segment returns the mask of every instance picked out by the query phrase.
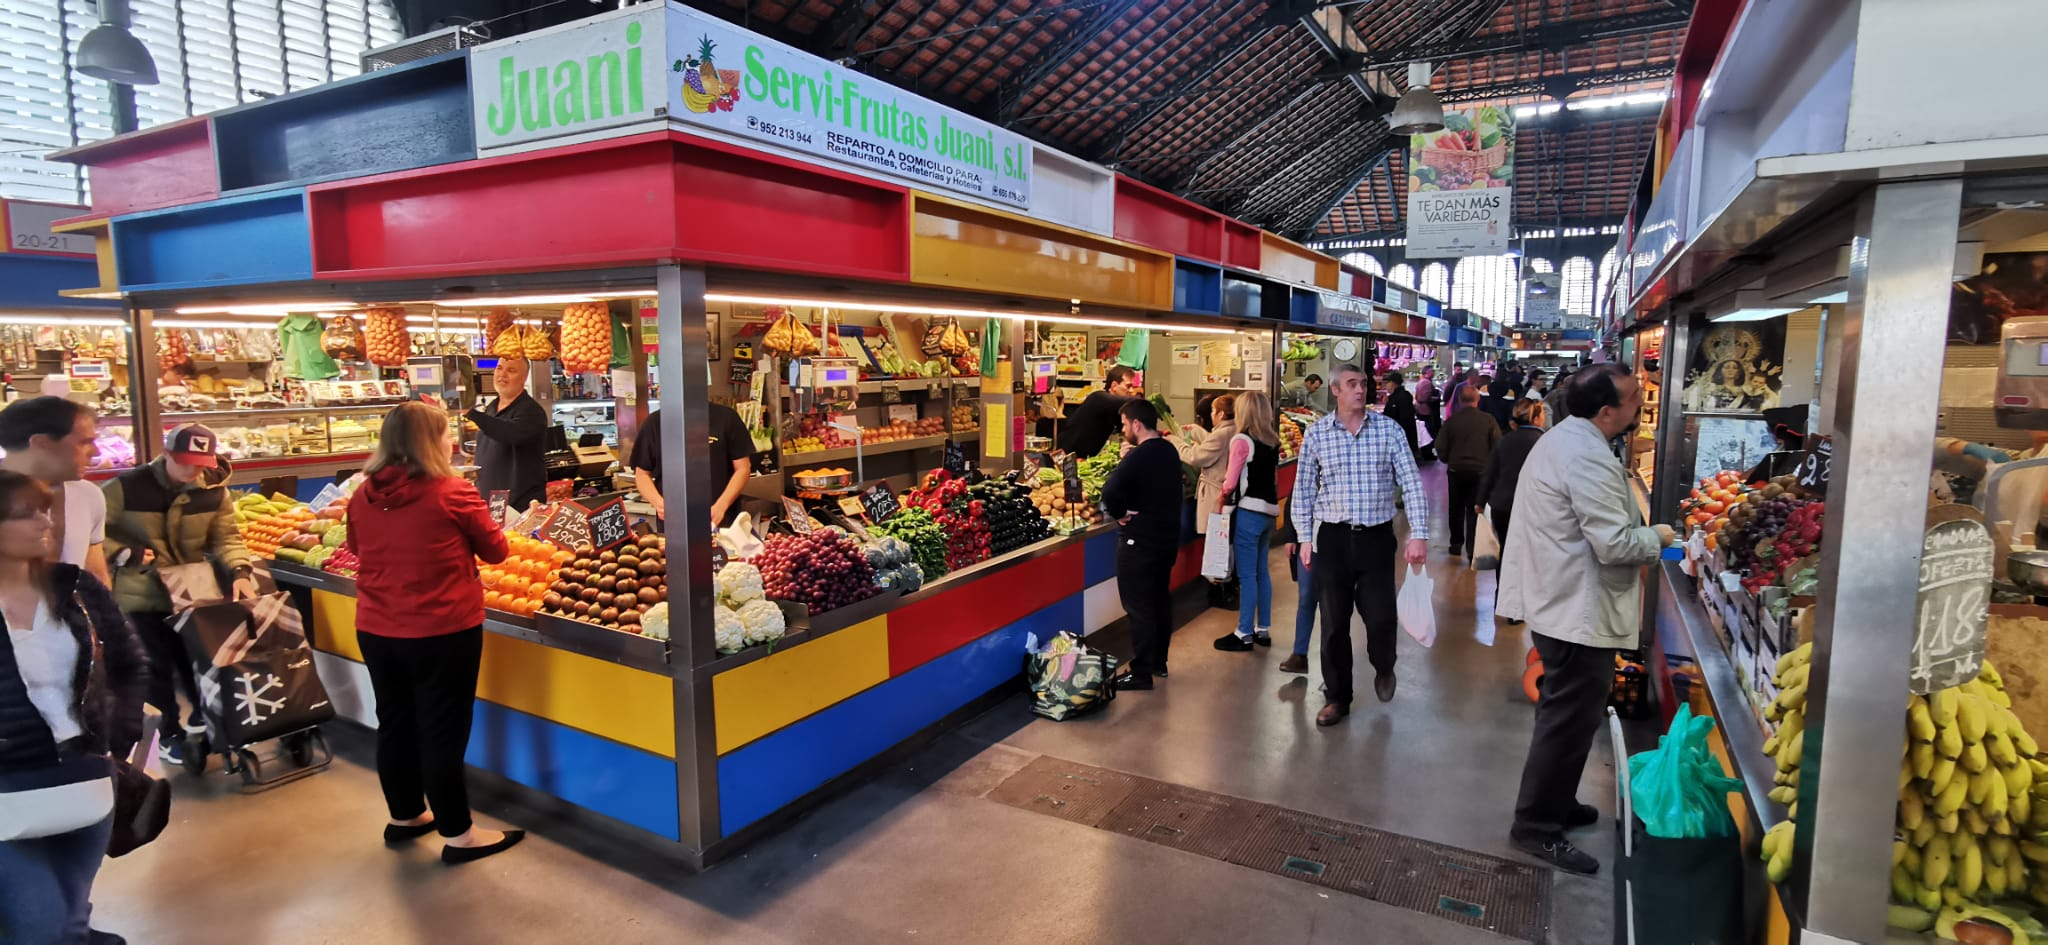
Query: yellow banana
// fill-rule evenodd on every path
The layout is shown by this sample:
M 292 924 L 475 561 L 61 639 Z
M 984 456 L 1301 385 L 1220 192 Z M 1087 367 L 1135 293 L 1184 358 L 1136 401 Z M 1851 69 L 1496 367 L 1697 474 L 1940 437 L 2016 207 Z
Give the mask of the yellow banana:
M 1969 786 L 1967 777 L 1951 780 L 1946 790 L 1934 798 L 1933 812 L 1938 816 L 1946 816 L 1957 812 L 1965 801 Z
M 1993 761 L 2001 765 L 2018 765 L 2020 757 L 2011 739 L 1995 733 L 1987 733 L 1986 745 L 1988 753 Z
M 1961 907 L 1963 899 L 1959 892 L 1952 885 L 1944 888 L 1940 891 L 1940 897 L 1945 909 L 1957 909 Z
M 1911 697 L 1908 715 L 1908 730 L 1916 740 L 1927 741 L 1936 737 L 1936 729 L 1924 697 L 1917 695 Z
M 1780 740 L 1782 745 L 1804 729 L 1803 711 L 1793 710 L 1785 713 L 1782 717 L 1776 733 Z
M 1899 824 L 1907 831 L 1917 830 L 1926 816 L 1925 804 L 1917 791 L 1907 791 L 1900 796 Z
M 1990 707 L 1982 696 L 1966 693 L 1961 697 L 1958 707 L 1958 722 L 1966 742 L 1977 742 L 1982 740 L 1988 728 L 1987 712 Z
M 1920 879 L 1923 886 L 1933 889 L 1937 889 L 1943 886 L 1949 877 L 1952 869 L 1952 853 L 1947 842 L 1936 842 L 1923 851 L 1923 864 Z
M 1982 662 L 1977 679 L 1994 688 L 2000 690 L 2004 689 L 2004 683 L 2001 675 L 1988 658 Z
M 1763 714 L 1766 721 L 1774 723 L 1780 722 L 1783 716 L 1784 711 L 1778 701 L 1774 700 L 1766 704 L 1763 710 Z
M 1934 722 L 1939 726 L 1955 725 L 1958 711 L 1958 691 L 1953 688 L 1938 691 L 1930 695 L 1931 712 Z
M 1932 744 L 1925 742 L 1918 742 L 1913 745 L 1910 754 L 1910 762 L 1912 774 L 1916 777 L 1924 779 L 1930 775 L 1935 761 L 1935 752 Z
M 1943 904 L 1943 898 L 1940 890 L 1922 887 L 1915 890 L 1915 903 L 1922 908 L 1931 911 L 1940 909 Z
M 1966 898 L 1974 898 L 1982 887 L 1984 875 L 1984 867 L 1980 849 L 1973 841 L 1965 847 L 1957 874 L 1957 889 L 1960 895 Z
M 1963 754 L 1964 742 L 1958 726 L 1940 728 L 1934 737 L 1937 750 L 1943 757 L 1956 758 Z
M 1778 735 L 1774 734 L 1766 740 L 1763 746 L 1763 751 L 1766 755 L 1775 759 L 1777 755 L 1780 744 Z
M 1900 865 L 1905 861 L 1906 853 L 1910 848 L 1908 843 L 1902 839 L 1895 839 L 1892 848 L 1892 864 L 1895 868 Z
M 1927 779 L 1929 784 L 1931 796 L 1937 796 L 1946 790 L 1955 773 L 1957 765 L 1953 758 L 1937 756 Z
M 1987 858 L 1991 863 L 2002 866 L 2017 853 L 2013 840 L 2008 837 L 1994 836 L 1985 840 L 1985 850 Z
M 2017 844 L 2018 851 L 2024 859 L 2035 863 L 2048 864 L 2048 846 L 2033 840 L 2022 839 Z
M 1772 884 L 1782 883 L 1789 875 L 1792 864 L 1792 844 L 1786 843 L 1780 845 L 1767 863 L 1767 878 Z
M 2003 824 L 2009 819 L 2009 796 L 2002 790 L 2003 778 L 1994 778 L 1995 785 L 1987 795 L 1981 811 L 1984 817 L 1994 825 Z
M 1914 778 L 1914 773 L 1910 760 L 1902 760 L 1898 783 L 1899 790 L 1903 792 L 1909 788 Z
M 1903 902 L 1911 903 L 1917 900 L 1917 891 L 1916 884 L 1911 876 L 1901 867 L 1894 867 L 1891 873 L 1891 887 L 1894 899 Z
M 1994 898 L 2005 895 L 2010 887 L 2010 875 L 2007 869 L 2001 865 L 1993 865 L 1986 863 L 1983 869 L 1983 885 Z
M 2013 763 L 2001 769 L 2007 793 L 2015 798 L 2027 794 L 2028 790 L 2032 785 L 2033 778 L 2031 769 L 2025 764 Z
M 1789 805 L 1797 800 L 1797 789 L 1790 786 L 1780 786 L 1770 790 L 1767 795 L 1769 799 L 1775 802 Z
M 1995 789 L 2002 794 L 2004 790 L 2004 779 L 1996 770 L 1986 770 L 1970 777 L 1967 798 L 1968 803 L 1980 805 L 1984 803 L 1989 794 Z
M 1789 690 L 1793 689 L 1804 690 L 1809 682 L 1810 668 L 1810 663 L 1802 663 L 1783 673 L 1778 684 L 1781 689 Z
M 1802 756 L 1804 731 L 1802 730 L 1791 736 L 1790 742 L 1785 745 L 1776 759 L 1778 769 L 1782 771 L 1790 770 L 1798 764 Z
M 1795 666 L 1809 662 L 1811 653 L 1811 644 L 1807 642 L 1780 657 L 1774 668 L 1774 675 L 1782 674 Z
M 2023 725 L 2008 709 L 2001 707 L 2000 711 L 2004 713 L 2008 721 L 2006 736 L 2013 740 L 2021 755 L 2029 758 L 2040 753 L 2040 746 Z
M 1922 855 L 1919 848 L 1908 842 L 1902 863 L 1911 875 L 1917 875 L 1922 867 Z
M 2007 878 L 2007 887 L 2013 894 L 2017 894 L 2027 886 L 2028 873 L 2025 861 L 2020 856 L 2013 856 L 2007 860 L 2004 866 Z
M 1958 757 L 1959 764 L 1973 774 L 1983 771 L 1989 765 L 1989 756 L 1982 743 L 1970 743 Z
M 2013 796 L 2009 805 L 2008 819 L 2019 825 L 2030 826 L 2034 821 L 2032 795 L 2026 792 L 2022 792 Z
M 1964 806 L 1957 813 L 1959 826 L 1973 834 L 1982 835 L 1992 831 L 1992 826 L 1975 807 Z
M 1937 823 L 1935 818 L 1929 818 L 1922 821 L 1913 831 L 1912 841 L 1916 847 L 1924 847 L 1933 840 L 1937 833 Z

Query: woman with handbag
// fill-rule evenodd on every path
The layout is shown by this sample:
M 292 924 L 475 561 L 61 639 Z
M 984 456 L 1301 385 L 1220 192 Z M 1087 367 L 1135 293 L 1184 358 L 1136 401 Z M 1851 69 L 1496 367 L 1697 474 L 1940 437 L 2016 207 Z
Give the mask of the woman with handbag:
M 1220 512 L 1224 495 L 1230 443 L 1237 432 L 1234 417 L 1234 395 L 1224 394 L 1208 399 L 1209 413 L 1207 427 L 1191 424 L 1183 427 L 1185 437 L 1169 436 L 1183 462 L 1198 473 L 1195 526 L 1199 532 L 1207 534 L 1210 517 Z M 1234 576 L 1228 580 L 1212 583 L 1210 589 L 1210 606 L 1225 609 L 1237 609 L 1240 605 L 1238 583 Z
M 17 472 L 0 471 L 0 618 L 8 627 L 0 646 L 0 940 L 25 945 L 121 942 L 119 937 L 89 929 L 90 890 L 113 833 L 113 757 L 125 756 L 141 735 L 148 669 L 143 647 L 106 587 L 76 566 L 46 561 L 53 530 L 50 488 Z
M 1235 428 L 1229 443 L 1226 473 L 1223 480 L 1232 508 L 1232 542 L 1240 594 L 1237 630 L 1217 639 L 1213 645 L 1220 651 L 1249 652 L 1256 645 L 1270 646 L 1272 595 L 1269 559 L 1273 527 L 1280 510 L 1277 486 L 1278 449 L 1277 412 L 1266 393 L 1255 390 L 1237 394 L 1231 407 Z
M 377 703 L 377 770 L 391 820 L 383 832 L 387 845 L 401 844 L 438 831 L 443 838 L 442 861 L 450 865 L 477 860 L 512 847 L 523 839 L 523 831 L 496 831 L 474 826 L 466 795 L 464 759 L 469 738 L 483 642 L 484 599 L 475 560 L 497 563 L 508 557 L 509 544 L 477 488 L 454 472 L 450 459 L 455 446 L 445 410 L 417 400 L 393 408 L 384 418 L 379 441 L 365 470 L 368 478 L 348 502 L 346 544 L 357 556 L 357 637 Z

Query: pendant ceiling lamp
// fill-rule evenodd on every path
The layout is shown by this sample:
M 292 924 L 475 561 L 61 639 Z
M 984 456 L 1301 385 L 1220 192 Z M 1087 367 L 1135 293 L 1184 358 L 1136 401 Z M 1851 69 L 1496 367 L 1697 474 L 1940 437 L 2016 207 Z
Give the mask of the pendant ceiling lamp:
M 1423 134 L 1440 131 L 1445 127 L 1443 106 L 1436 93 L 1430 89 L 1431 69 L 1428 63 L 1411 63 L 1408 67 L 1408 90 L 1401 95 L 1389 117 L 1389 128 L 1392 133 L 1404 135 Z
M 99 0 L 101 22 L 81 39 L 76 55 L 76 70 L 89 77 L 129 85 L 152 85 L 159 81 L 156 64 L 146 47 L 128 29 L 129 20 L 127 0 Z

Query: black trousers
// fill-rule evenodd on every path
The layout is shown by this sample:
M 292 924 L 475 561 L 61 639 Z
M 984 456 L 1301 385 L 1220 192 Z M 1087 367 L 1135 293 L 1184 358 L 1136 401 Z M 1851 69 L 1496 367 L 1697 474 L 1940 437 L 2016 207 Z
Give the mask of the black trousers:
M 1155 675 L 1167 669 L 1170 638 L 1172 632 L 1171 575 L 1178 551 L 1170 546 L 1153 548 L 1119 535 L 1116 559 L 1119 599 L 1130 621 L 1133 645 L 1132 673 Z
M 439 834 L 452 838 L 466 833 L 472 824 L 464 777 L 464 758 L 471 731 L 483 631 L 480 626 L 445 635 L 422 638 L 392 638 L 361 631 L 357 636 L 377 703 L 377 769 L 390 816 L 395 821 L 413 820 L 431 808 Z
M 1490 508 L 1492 524 L 1501 549 L 1501 558 L 1503 562 L 1511 516 L 1511 508 Z
M 1450 468 L 1447 472 L 1448 502 L 1447 514 L 1450 536 L 1450 547 L 1453 553 L 1468 551 L 1476 515 L 1473 507 L 1480 501 L 1479 487 L 1483 477 L 1483 471 L 1465 472 Z
M 183 734 L 176 724 L 179 719 L 188 718 L 195 723 L 202 719 L 200 698 L 196 682 L 194 663 L 175 628 L 173 615 L 161 613 L 134 613 L 129 616 L 142 639 L 150 662 L 151 670 L 146 702 L 161 713 L 165 722 L 164 738 L 168 741 Z M 177 696 L 181 692 L 191 707 L 189 716 L 180 713 Z
M 1593 741 L 1601 729 L 1614 678 L 1614 650 L 1588 646 L 1531 634 L 1544 668 L 1528 757 L 1522 777 L 1512 833 L 1515 837 L 1538 842 L 1552 842 L 1565 836 L 1566 818 L 1577 804 L 1576 793 Z
M 1397 613 L 1395 575 L 1397 545 L 1392 522 L 1362 528 L 1340 523 L 1319 524 L 1316 545 L 1311 559 L 1324 623 L 1322 671 L 1327 702 L 1349 706 L 1352 700 L 1354 660 L 1351 633 L 1353 610 L 1364 618 L 1369 662 L 1378 673 L 1392 673 L 1396 660 Z

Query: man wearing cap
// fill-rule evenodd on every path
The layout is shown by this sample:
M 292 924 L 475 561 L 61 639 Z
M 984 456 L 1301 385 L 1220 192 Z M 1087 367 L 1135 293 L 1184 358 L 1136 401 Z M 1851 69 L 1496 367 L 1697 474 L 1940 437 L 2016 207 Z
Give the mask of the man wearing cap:
M 113 589 L 120 604 L 135 623 L 149 649 L 152 665 L 150 703 L 169 720 L 178 719 L 177 692 L 181 689 L 192 707 L 191 718 L 197 721 L 200 703 L 193 667 L 172 624 L 174 610 L 159 568 L 209 562 L 233 575 L 231 593 L 238 600 L 258 593 L 249 553 L 234 524 L 233 505 L 225 485 L 232 469 L 217 453 L 218 440 L 212 429 L 194 423 L 173 429 L 166 439 L 166 452 L 148 464 L 122 473 L 104 485 L 107 510 L 105 553 L 113 568 Z M 174 726 L 163 735 L 162 750 L 167 763 L 183 763 L 183 733 Z

